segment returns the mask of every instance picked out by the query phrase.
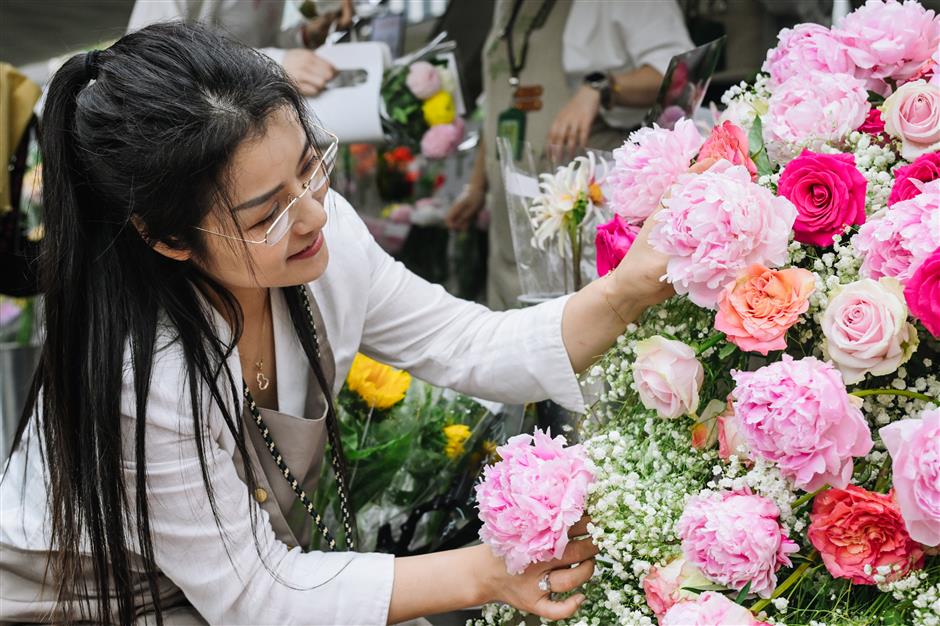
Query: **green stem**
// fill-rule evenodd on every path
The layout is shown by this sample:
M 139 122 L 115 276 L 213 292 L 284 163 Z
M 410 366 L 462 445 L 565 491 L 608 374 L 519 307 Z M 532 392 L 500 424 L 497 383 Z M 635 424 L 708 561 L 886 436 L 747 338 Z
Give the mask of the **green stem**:
M 794 510 L 813 499 L 817 495 L 822 492 L 829 489 L 831 487 L 826 485 L 810 493 L 807 493 L 795 500 L 791 506 Z
M 891 468 L 892 460 L 891 456 L 887 455 L 880 469 L 878 476 L 877 475 L 874 491 L 880 493 L 885 492 L 888 486 L 889 478 L 889 469 Z
M 572 254 L 572 265 L 573 291 L 576 292 L 580 290 L 582 286 L 582 281 L 580 264 L 582 251 L 581 250 L 581 231 L 580 226 L 576 224 L 572 224 L 568 231 L 571 244 Z
M 700 355 L 710 348 L 713 347 L 726 338 L 725 334 L 721 332 L 717 332 L 704 341 L 696 350 L 696 355 Z
M 807 560 L 796 569 L 784 582 L 777 586 L 770 598 L 760 600 L 750 607 L 751 612 L 756 615 L 767 606 L 770 602 L 783 594 L 788 589 L 798 582 L 805 574 L 818 554 L 815 550 L 807 558 Z
M 891 395 L 902 396 L 910 398 L 917 399 L 927 402 L 936 402 L 937 400 L 926 395 L 907 390 L 887 389 L 864 389 L 850 392 L 850 395 L 858 397 L 865 397 L 875 395 Z

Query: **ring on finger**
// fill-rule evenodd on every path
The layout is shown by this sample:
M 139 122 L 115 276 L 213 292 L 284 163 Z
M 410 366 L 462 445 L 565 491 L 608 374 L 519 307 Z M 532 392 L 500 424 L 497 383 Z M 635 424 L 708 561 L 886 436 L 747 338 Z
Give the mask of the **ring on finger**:
M 550 571 L 543 574 L 538 581 L 538 587 L 541 592 L 546 593 L 552 593 L 550 577 Z

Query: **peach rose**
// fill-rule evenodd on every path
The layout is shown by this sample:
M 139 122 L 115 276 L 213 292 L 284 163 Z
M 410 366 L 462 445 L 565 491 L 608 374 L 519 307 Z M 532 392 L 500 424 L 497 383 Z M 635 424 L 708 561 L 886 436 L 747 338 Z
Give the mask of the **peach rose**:
M 719 298 L 715 328 L 726 334 L 728 341 L 736 345 L 743 351 L 759 352 L 766 356 L 770 350 L 781 350 L 786 348 L 785 333 L 808 308 L 808 297 L 815 289 L 815 280 L 813 274 L 807 270 L 796 268 L 772 270 L 758 264 L 749 266 L 744 275 L 726 286 Z

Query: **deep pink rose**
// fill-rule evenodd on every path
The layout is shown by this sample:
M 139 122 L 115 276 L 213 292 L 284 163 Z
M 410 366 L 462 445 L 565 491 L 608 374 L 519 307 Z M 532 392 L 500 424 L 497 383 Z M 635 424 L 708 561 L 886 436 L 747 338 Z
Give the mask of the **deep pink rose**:
M 633 243 L 639 231 L 639 227 L 629 224 L 618 215 L 615 215 L 613 219 L 597 227 L 595 239 L 596 249 L 596 262 L 598 276 L 602 277 L 619 265 Z
M 893 173 L 895 180 L 888 201 L 888 207 L 900 201 L 909 199 L 921 193 L 921 189 L 912 182 L 918 180 L 924 183 L 940 178 L 940 150 L 921 155 L 911 164 L 896 168 Z
M 678 557 L 665 566 L 653 566 L 645 577 L 642 584 L 648 606 L 658 618 L 662 618 L 666 611 L 677 602 L 694 598 L 697 593 L 683 589 L 683 587 L 699 588 L 711 584 L 698 569 L 684 558 Z
M 865 223 L 865 208 L 867 181 L 856 167 L 854 155 L 849 153 L 831 154 L 821 154 L 805 150 L 798 157 L 786 165 L 779 179 L 778 193 L 792 202 L 797 209 L 798 214 L 793 227 L 795 239 L 800 242 L 818 246 L 830 246 L 835 235 L 843 233 L 848 226 Z
M 907 529 L 913 540 L 931 547 L 940 546 L 940 409 L 923 410 L 918 418 L 900 420 L 880 429 L 879 433 L 892 459 L 893 484 L 895 496 Z
M 937 247 L 914 272 L 904 289 L 904 296 L 912 316 L 920 321 L 930 334 L 940 339 L 940 247 Z
M 682 601 L 672 606 L 660 621 L 660 626 L 767 626 L 766 622 L 758 621 L 748 609 L 732 601 L 720 593 L 709 591 L 703 593 L 693 600 Z
M 857 131 L 878 137 L 885 133 L 885 124 L 879 109 L 873 106 L 869 111 L 865 121 L 858 127 Z
M 757 179 L 757 169 L 749 154 L 749 148 L 747 135 L 741 128 L 730 121 L 724 121 L 723 123 L 714 127 L 699 152 L 696 163 L 707 163 L 709 166 L 723 159 L 735 165 L 744 165 L 752 176 L 752 181 Z
M 776 463 L 784 476 L 791 478 L 799 489 L 813 491 L 827 484 L 843 488 L 850 482 L 853 469 L 853 457 L 863 456 L 871 450 L 873 443 L 868 424 L 859 409 L 860 400 L 848 395 L 841 374 L 830 364 L 811 357 L 795 360 L 785 353 L 781 360 L 752 372 L 732 371 L 736 386 L 733 392 L 734 408 L 751 453 Z
M 769 50 L 761 70 L 769 74 L 771 87 L 775 87 L 793 76 L 802 75 L 809 71 L 818 71 L 831 74 L 853 74 L 855 66 L 845 45 L 826 27 L 813 23 L 797 24 L 793 29 L 785 28 L 779 32 L 777 46 Z
M 779 508 L 769 498 L 744 491 L 717 492 L 705 491 L 688 500 L 676 527 L 686 559 L 701 570 L 704 575 L 713 582 L 739 590 L 750 584 L 750 590 L 765 598 L 769 597 L 776 586 L 776 571 L 791 564 L 788 554 L 799 551 L 798 545 L 790 540 L 778 522 Z
M 912 570 L 923 566 L 924 550 L 912 540 L 906 529 L 899 509 L 891 494 L 882 494 L 868 491 L 856 486 L 848 486 L 843 489 L 831 489 L 815 496 L 808 537 L 813 546 L 818 550 L 827 569 L 833 577 L 850 579 L 854 584 L 877 584 L 876 574 L 889 582 L 902 578 Z
M 434 65 L 425 61 L 419 61 L 414 63 L 409 67 L 408 74 L 406 78 L 406 85 L 418 99 L 425 100 L 434 95 L 442 89 L 439 73 Z
M 922 154 L 940 149 L 940 86 L 929 84 L 921 80 L 904 84 L 887 98 L 882 108 L 885 121 L 885 130 L 888 135 L 901 139 L 902 143 L 901 156 L 908 160 L 912 161 Z

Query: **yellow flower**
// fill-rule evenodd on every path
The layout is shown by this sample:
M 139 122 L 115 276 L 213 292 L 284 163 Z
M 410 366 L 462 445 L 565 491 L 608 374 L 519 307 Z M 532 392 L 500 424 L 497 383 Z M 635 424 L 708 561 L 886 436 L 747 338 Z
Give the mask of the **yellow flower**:
M 425 120 L 429 126 L 433 126 L 443 124 L 449 124 L 454 120 L 456 115 L 455 106 L 452 96 L 446 91 L 441 91 L 422 103 L 422 109 Z
M 455 424 L 444 427 L 443 432 L 446 438 L 445 454 L 451 459 L 455 459 L 462 455 L 464 451 L 464 442 L 471 436 L 471 430 L 466 424 Z
M 411 377 L 408 373 L 373 360 L 361 354 L 356 354 L 346 381 L 350 389 L 356 393 L 371 407 L 381 410 L 388 409 L 400 402 L 404 397 L 411 383 Z

